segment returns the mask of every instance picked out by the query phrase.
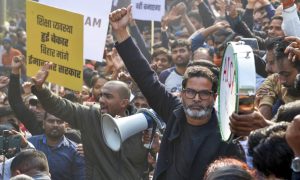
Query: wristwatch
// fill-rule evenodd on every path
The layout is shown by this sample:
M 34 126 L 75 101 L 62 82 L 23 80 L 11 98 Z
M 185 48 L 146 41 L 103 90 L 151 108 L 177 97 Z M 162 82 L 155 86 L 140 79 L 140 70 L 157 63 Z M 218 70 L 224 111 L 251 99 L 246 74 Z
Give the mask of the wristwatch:
M 292 161 L 291 165 L 291 169 L 295 172 L 300 172 L 300 157 L 295 157 Z

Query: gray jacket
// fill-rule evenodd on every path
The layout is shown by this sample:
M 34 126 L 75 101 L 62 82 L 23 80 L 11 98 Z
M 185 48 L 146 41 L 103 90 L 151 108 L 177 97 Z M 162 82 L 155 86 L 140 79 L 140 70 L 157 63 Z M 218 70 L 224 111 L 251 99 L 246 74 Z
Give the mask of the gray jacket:
M 101 124 L 100 120 L 102 115 L 98 109 L 81 105 L 77 103 L 73 103 L 56 95 L 51 93 L 48 89 L 44 89 L 38 92 L 33 85 L 32 91 L 38 98 L 45 110 L 57 117 L 64 120 L 70 124 L 76 129 L 80 129 L 82 136 L 82 142 L 84 147 L 84 151 L 86 163 L 86 175 L 87 179 L 108 180 L 137 180 L 141 179 L 141 176 L 137 166 L 144 163 L 147 157 L 145 147 L 144 149 L 141 141 L 140 134 L 133 136 L 125 141 L 120 151 L 119 152 L 115 152 L 108 148 L 105 143 L 102 135 Z

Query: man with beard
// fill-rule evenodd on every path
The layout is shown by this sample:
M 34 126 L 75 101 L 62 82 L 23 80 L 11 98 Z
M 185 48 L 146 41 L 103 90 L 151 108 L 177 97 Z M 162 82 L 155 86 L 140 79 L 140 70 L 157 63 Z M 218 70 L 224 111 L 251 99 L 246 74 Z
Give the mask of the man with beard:
M 165 85 L 167 91 L 173 93 L 178 93 L 180 92 L 182 87 L 181 88 L 182 77 L 192 56 L 192 54 L 190 46 L 190 42 L 188 40 L 180 39 L 179 39 L 174 41 L 171 45 L 171 53 L 172 61 L 175 66 L 167 69 L 161 72 L 159 76 L 159 80 Z
M 72 180 L 76 179 L 78 180 L 85 179 L 85 169 L 84 160 L 82 156 L 80 156 L 76 149 L 77 145 L 75 143 L 64 136 L 65 130 L 66 132 L 65 122 L 58 118 L 46 112 L 45 112 L 43 124 L 44 132 L 46 132 L 42 135 L 32 136 L 29 140 L 35 147 L 38 150 L 44 152 L 47 157 L 50 170 L 51 178 L 54 180 L 68 179 Z
M 292 102 L 296 100 L 300 100 L 300 91 L 294 87 L 296 76 L 300 71 L 300 62 L 298 61 L 293 62 L 288 58 L 288 54 L 284 53 L 285 49 L 289 46 L 289 42 L 281 40 L 276 47 L 274 51 L 275 57 L 275 64 L 277 68 L 277 73 L 274 74 L 268 77 L 262 85 L 258 90 L 256 94 L 257 98 L 256 99 L 258 107 L 263 116 L 268 119 L 272 119 L 272 108 L 275 102 L 279 99 L 285 104 Z
M 221 139 L 216 113 L 213 107 L 216 96 L 217 86 L 216 78 L 210 70 L 204 67 L 196 66 L 188 67 L 184 73 L 182 84 L 182 90 L 180 93 L 181 99 L 171 94 L 158 80 L 156 74 L 150 67 L 148 63 L 135 44 L 129 34 L 126 28 L 128 24 L 131 13 L 131 6 L 124 8 L 115 11 L 110 14 L 110 21 L 117 39 L 116 47 L 128 70 L 151 106 L 165 121 L 167 125 L 161 144 L 159 155 L 153 179 L 171 179 L 175 180 L 180 179 L 198 180 L 203 178 L 206 168 L 212 161 L 221 156 L 228 156 L 239 155 L 238 148 L 235 144 L 225 143 Z M 177 61 L 183 61 L 181 56 Z
M 117 116 L 124 117 L 135 113 L 135 109 L 129 105 L 130 100 L 130 89 L 126 83 L 119 81 L 110 81 L 104 84 L 104 85 L 101 89 L 99 102 L 102 108 L 100 109 L 93 106 L 89 107 L 77 103 L 73 103 L 63 98 L 58 97 L 46 88 L 43 85 L 48 75 L 48 72 L 51 65 L 47 63 L 32 79 L 35 85 L 32 87 L 32 91 L 38 98 L 40 102 L 46 111 L 66 121 L 76 129 L 80 129 L 81 133 L 86 165 L 86 179 L 102 179 L 113 180 L 117 179 L 128 180 L 135 180 L 148 179 L 141 176 L 147 176 L 148 171 L 144 172 L 147 167 L 147 151 L 143 145 L 142 140 L 142 133 L 138 133 L 132 136 L 125 141 L 123 143 L 120 151 L 116 152 L 112 150 L 106 145 L 102 132 L 101 116 L 103 113 L 107 113 L 114 117 Z M 48 149 L 46 145 L 40 143 L 44 148 Z

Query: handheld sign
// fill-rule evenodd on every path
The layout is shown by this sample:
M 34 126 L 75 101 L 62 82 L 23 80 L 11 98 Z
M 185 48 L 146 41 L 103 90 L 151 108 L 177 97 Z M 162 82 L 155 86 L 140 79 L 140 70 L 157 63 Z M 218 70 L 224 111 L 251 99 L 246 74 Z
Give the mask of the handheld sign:
M 76 91 L 81 91 L 82 87 L 83 77 L 82 71 L 83 63 L 83 15 L 78 14 L 55 8 L 37 3 L 32 1 L 26 1 L 27 31 L 27 76 L 34 76 L 37 71 L 47 62 L 53 62 L 48 79 L 52 83 L 60 85 Z
M 254 107 L 254 102 L 256 83 L 256 76 L 254 55 L 252 50 L 250 46 L 246 45 L 242 42 L 229 42 L 226 48 L 223 58 L 219 82 L 218 97 L 219 95 L 218 108 L 219 126 L 220 128 L 222 139 L 226 141 L 230 141 L 233 136 L 230 130 L 229 123 L 229 117 L 233 112 L 242 113 L 248 113 L 252 111 Z

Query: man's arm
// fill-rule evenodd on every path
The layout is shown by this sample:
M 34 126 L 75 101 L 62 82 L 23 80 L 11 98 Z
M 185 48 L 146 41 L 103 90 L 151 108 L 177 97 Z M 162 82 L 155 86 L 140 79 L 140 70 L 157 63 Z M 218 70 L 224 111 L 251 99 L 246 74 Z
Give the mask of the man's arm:
M 130 27 L 129 25 L 130 31 L 132 35 L 136 41 L 136 42 L 138 45 L 138 46 L 141 50 L 144 56 L 150 59 L 151 58 L 151 54 L 150 53 L 146 47 L 146 44 L 142 36 L 134 19 L 132 19 L 131 22 Z
M 272 116 L 272 109 L 273 105 L 278 98 L 281 90 L 279 81 L 278 80 L 278 76 L 277 74 L 273 74 L 273 75 L 267 77 L 267 78 L 263 83 L 256 93 L 256 99 L 255 99 L 257 106 L 262 114 L 263 114 L 265 118 L 270 119 Z
M 81 105 L 77 103 L 73 103 L 70 101 L 57 96 L 44 86 L 44 82 L 45 82 L 49 72 L 51 65 L 50 63 L 46 63 L 38 72 L 32 79 L 34 83 L 34 86 L 32 86 L 32 93 L 36 95 L 38 98 L 44 109 L 51 114 L 69 123 L 76 129 L 77 129 L 81 130 L 83 126 L 83 122 L 82 119 L 88 119 L 86 115 L 90 113 L 88 107 Z
M 229 117 L 230 121 L 230 129 L 232 133 L 238 136 L 247 136 L 249 135 L 251 131 L 268 126 L 273 124 L 274 123 L 270 121 L 266 119 L 265 119 L 259 111 L 254 111 L 254 112 L 247 114 L 240 114 L 234 113 Z
M 126 66 L 129 72 L 139 87 L 146 98 L 151 108 L 152 108 L 166 121 L 172 112 L 180 103 L 178 99 L 171 94 L 167 92 L 164 86 L 160 83 L 156 74 L 150 67 L 147 61 L 140 51 L 134 43 L 131 38 L 126 28 L 131 11 L 131 5 L 127 9 L 123 8 L 120 10 L 115 11 L 110 14 L 110 20 L 118 42 L 116 45 L 116 47 Z
M 19 74 L 21 69 L 24 64 L 24 61 L 23 56 L 14 57 L 14 58 L 11 65 L 12 71 L 10 77 L 8 92 L 8 97 L 9 103 L 17 118 L 22 122 L 32 135 L 36 135 L 41 134 L 43 133 L 42 122 L 39 122 L 36 117 L 35 114 L 28 109 L 23 101 L 21 96 L 20 81 L 20 74 Z
M 286 36 L 293 36 L 300 37 L 300 21 L 299 17 L 297 13 L 297 7 L 295 3 L 287 4 L 283 3 L 283 10 L 282 15 L 283 17 L 282 28 Z M 286 0 L 282 0 L 282 2 L 288 1 Z M 288 2 L 292 2 L 294 1 L 290 1 Z

